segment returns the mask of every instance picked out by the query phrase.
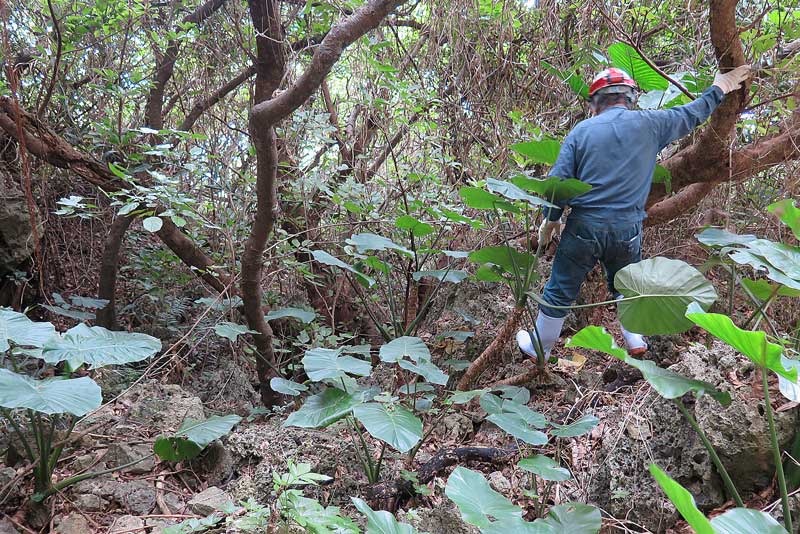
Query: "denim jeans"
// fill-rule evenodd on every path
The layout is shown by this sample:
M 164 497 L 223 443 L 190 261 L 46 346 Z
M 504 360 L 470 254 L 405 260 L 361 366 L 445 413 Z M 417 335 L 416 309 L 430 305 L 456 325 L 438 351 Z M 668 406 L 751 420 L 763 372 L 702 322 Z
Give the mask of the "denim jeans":
M 630 264 L 641 261 L 642 222 L 617 226 L 598 225 L 568 218 L 552 266 L 551 276 L 544 289 L 543 300 L 555 306 L 571 306 L 575 301 L 585 277 L 594 267 L 599 260 L 605 273 L 609 290 L 614 297 L 619 296 L 614 287 L 614 277 L 619 270 Z M 540 310 L 545 314 L 554 318 L 566 317 L 568 310 L 552 308 L 541 305 Z

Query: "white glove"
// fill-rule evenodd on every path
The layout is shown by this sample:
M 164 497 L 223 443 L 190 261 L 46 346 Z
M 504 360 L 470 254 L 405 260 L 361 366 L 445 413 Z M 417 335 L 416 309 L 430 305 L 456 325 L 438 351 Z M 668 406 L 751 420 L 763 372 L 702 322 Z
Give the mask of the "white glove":
M 548 246 L 554 234 L 559 236 L 561 229 L 561 224 L 559 220 L 555 221 L 550 221 L 545 219 L 540 225 L 538 235 L 539 246 L 544 247 Z
M 725 95 L 740 88 L 743 81 L 749 77 L 751 68 L 750 65 L 742 65 L 724 74 L 719 72 L 715 76 L 713 85 L 719 87 Z

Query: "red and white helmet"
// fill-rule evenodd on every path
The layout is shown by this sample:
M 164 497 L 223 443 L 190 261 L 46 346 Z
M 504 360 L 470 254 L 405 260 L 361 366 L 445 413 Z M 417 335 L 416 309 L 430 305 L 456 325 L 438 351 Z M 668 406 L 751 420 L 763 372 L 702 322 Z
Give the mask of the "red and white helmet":
M 630 91 L 634 91 L 638 88 L 636 83 L 628 73 L 621 69 L 615 68 L 609 68 L 602 71 L 596 75 L 591 84 L 589 90 L 589 98 L 599 91 L 612 87 L 619 87 L 616 91 L 612 90 L 603 92 L 624 92 L 628 87 Z

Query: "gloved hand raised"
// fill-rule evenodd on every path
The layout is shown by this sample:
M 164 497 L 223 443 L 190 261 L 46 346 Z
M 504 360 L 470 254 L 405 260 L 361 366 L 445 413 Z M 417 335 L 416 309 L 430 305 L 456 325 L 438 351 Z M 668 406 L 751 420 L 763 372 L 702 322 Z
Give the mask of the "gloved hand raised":
M 548 246 L 554 234 L 559 236 L 561 229 L 561 224 L 559 220 L 555 221 L 550 221 L 546 219 L 540 224 L 538 238 L 539 246 L 544 247 Z
M 719 72 L 716 74 L 713 85 L 718 87 L 726 94 L 740 88 L 743 81 L 749 77 L 751 68 L 750 65 L 742 65 L 724 74 Z

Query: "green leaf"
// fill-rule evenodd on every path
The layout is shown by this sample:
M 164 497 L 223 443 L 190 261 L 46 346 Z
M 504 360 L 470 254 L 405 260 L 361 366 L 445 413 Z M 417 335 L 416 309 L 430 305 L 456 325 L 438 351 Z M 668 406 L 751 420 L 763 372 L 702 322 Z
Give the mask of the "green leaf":
M 667 194 L 671 194 L 672 190 L 671 185 L 672 176 L 669 170 L 664 167 L 660 165 L 656 165 L 653 175 L 652 180 L 653 183 L 664 183 L 666 190 Z
M 420 221 L 412 216 L 404 215 L 396 219 L 396 226 L 399 228 L 408 230 L 416 237 L 423 237 L 429 235 L 435 231 L 434 227 L 429 224 Z
M 487 188 L 492 192 L 514 201 L 518 200 L 526 202 L 534 207 L 540 207 L 544 206 L 551 207 L 558 207 L 553 204 L 541 198 L 530 195 L 513 183 L 489 178 L 487 181 Z
M 405 247 L 397 244 L 387 238 L 369 233 L 361 233 L 359 234 L 354 234 L 345 242 L 351 245 L 355 246 L 359 253 L 362 253 L 373 250 L 377 251 L 394 250 L 407 255 L 412 255 L 411 251 Z
M 491 265 L 482 265 L 476 270 L 475 279 L 482 282 L 503 283 L 509 282 L 509 280 L 497 272 L 497 268 Z
M 705 516 L 699 511 L 691 494 L 678 483 L 671 478 L 655 464 L 650 464 L 649 469 L 653 476 L 682 516 L 697 534 L 715 534 L 714 528 Z
M 490 526 L 490 517 L 500 521 L 521 518 L 522 510 L 513 504 L 502 495 L 491 488 L 485 478 L 479 473 L 459 466 L 449 476 L 445 490 L 446 496 L 456 504 L 464 521 L 481 528 Z
M 538 429 L 543 429 L 548 425 L 547 420 L 543 414 L 532 410 L 527 406 L 513 400 L 503 400 L 500 414 L 501 413 L 508 413 L 518 415 L 527 424 Z
M 490 415 L 503 413 L 503 401 L 499 397 L 495 395 L 490 393 L 486 393 L 480 397 L 480 407 Z
M 33 347 L 40 348 L 48 339 L 56 334 L 54 326 L 48 322 L 34 322 L 24 315 L 7 308 L 0 308 L 0 352 L 7 351 L 10 347 L 8 340 L 19 346 Z
M 567 71 L 562 71 L 545 61 L 541 61 L 541 65 L 550 73 L 554 75 L 566 83 L 576 94 L 584 99 L 588 99 L 589 85 L 583 81 L 576 71 L 576 67 L 573 67 Z
M 455 270 L 444 269 L 440 270 L 419 271 L 414 272 L 412 276 L 415 281 L 419 281 L 424 277 L 431 277 L 444 282 L 460 283 L 469 276 L 467 272 L 462 270 Z
M 704 312 L 696 306 L 690 306 L 686 313 L 686 317 L 719 339 L 723 341 L 747 357 L 759 367 L 768 369 L 791 381 L 797 380 L 797 369 L 788 370 L 784 368 L 781 360 L 782 346 L 767 341 L 766 332 L 743 330 L 736 326 L 728 316 L 720 314 Z
M 569 470 L 561 467 L 555 460 L 543 455 L 535 455 L 535 456 L 523 459 L 517 464 L 520 468 L 535 474 L 544 480 L 549 481 L 555 481 L 559 482 L 568 480 L 572 478 Z
M 552 176 L 545 179 L 539 179 L 531 178 L 521 175 L 512 179 L 511 182 L 525 191 L 533 192 L 544 198 L 553 202 L 558 202 L 565 201 L 585 193 L 592 189 L 591 185 L 574 178 L 563 178 Z
M 288 307 L 269 311 L 265 317 L 267 321 L 288 317 L 296 319 L 307 324 L 312 322 L 316 317 L 316 312 L 294 307 Z
M 755 280 L 746 278 L 741 280 L 742 285 L 748 289 L 755 297 L 762 301 L 765 301 L 771 297 L 774 293 L 779 296 L 790 297 L 796 297 L 800 296 L 800 290 L 794 289 L 778 284 L 772 284 L 766 280 L 762 279 Z
M 270 381 L 270 386 L 273 391 L 292 396 L 298 396 L 309 388 L 305 385 L 279 377 L 273 377 Z
M 800 208 L 796 207 L 794 199 L 785 199 L 767 206 L 767 210 L 779 217 L 779 219 L 791 229 L 797 239 L 800 239 Z
M 516 413 L 502 412 L 504 413 L 495 413 L 488 416 L 486 419 L 514 437 L 532 445 L 537 446 L 546 444 L 548 440 L 547 436 L 543 433 L 535 429 L 528 423 L 524 417 Z
M 748 234 L 744 235 L 735 234 L 722 229 L 714 228 L 707 228 L 695 236 L 701 244 L 711 247 L 726 247 L 734 245 L 744 245 L 751 241 L 757 240 L 756 236 Z
M 465 186 L 460 188 L 459 195 L 468 207 L 481 210 L 493 210 L 498 209 L 514 213 L 520 213 L 519 209 L 511 203 L 502 199 L 501 197 L 491 193 L 481 188 Z
M 367 517 L 367 534 L 416 534 L 417 532 L 412 526 L 403 523 L 399 523 L 392 514 L 386 511 L 373 511 L 364 500 L 355 497 L 350 497 L 357 510 Z
M 246 326 L 229 322 L 222 322 L 214 326 L 215 333 L 220 336 L 234 342 L 237 340 L 238 336 L 246 334 L 254 334 L 258 333 L 247 328 Z
M 369 376 L 372 370 L 372 366 L 369 362 L 350 356 L 341 356 L 342 348 L 336 349 L 315 348 L 306 351 L 302 361 L 307 375 L 313 381 L 320 381 L 326 379 L 337 379 L 349 374 L 359 376 Z
M 483 389 L 478 390 L 460 391 L 455 392 L 445 401 L 449 404 L 464 404 L 469 402 L 473 400 L 474 398 L 479 397 L 486 393 L 489 390 Z
M 6 369 L 0 368 L 0 407 L 11 409 L 24 408 L 47 414 L 55 414 L 68 413 L 80 417 L 98 408 L 102 401 L 101 389 L 90 377 L 84 377 L 73 379 L 50 378 L 42 380 L 36 380 L 26 376 L 18 374 Z
M 668 399 L 678 398 L 691 391 L 698 397 L 704 394 L 708 394 L 726 407 L 731 401 L 730 395 L 726 392 L 717 391 L 711 383 L 690 379 L 672 371 L 658 367 L 654 362 L 647 360 L 639 360 L 632 358 L 622 349 L 617 346 L 612 337 L 603 327 L 589 326 L 578 332 L 565 346 L 570 347 L 579 347 L 597 350 L 620 359 L 639 370 L 643 376 L 660 395 Z
M 354 407 L 362 402 L 360 396 L 353 394 L 349 394 L 337 388 L 329 388 L 320 393 L 309 397 L 300 409 L 289 415 L 283 426 L 295 426 L 305 428 L 319 428 L 331 425 L 351 412 Z
M 241 417 L 233 415 L 214 416 L 202 421 L 197 421 L 190 419 L 184 421 L 174 435 L 168 436 L 163 435 L 158 437 L 154 444 L 154 451 L 163 461 L 179 461 L 196 457 L 210 443 L 229 433 L 235 425 L 241 421 Z
M 145 334 L 116 331 L 111 331 L 99 326 L 90 327 L 84 324 L 79 324 L 66 332 L 61 336 L 52 336 L 43 346 L 42 357 L 46 362 L 54 364 L 65 360 L 74 370 L 84 363 L 96 369 L 108 365 L 126 364 L 140 361 L 155 355 L 161 348 L 161 340 Z
M 575 334 L 565 345 L 567 347 L 578 347 L 595 350 L 599 351 L 625 361 L 627 357 L 627 352 L 623 349 L 618 347 L 612 336 L 606 331 L 604 327 L 594 326 L 587 326 Z
M 545 523 L 543 519 L 538 519 L 531 523 L 527 522 L 520 518 L 506 519 L 492 523 L 487 527 L 481 528 L 481 534 L 563 534 L 555 529 L 550 525 Z
M 511 274 L 518 270 L 521 273 L 525 273 L 538 263 L 536 257 L 530 254 L 519 252 L 512 248 L 504 246 L 489 246 L 470 253 L 469 259 L 475 263 L 486 264 L 492 264 L 498 266 L 505 272 Z
M 787 534 L 786 529 L 767 513 L 757 510 L 742 508 L 735 508 L 727 511 L 721 515 L 714 517 L 710 522 L 715 534 Z
M 615 43 L 608 48 L 608 54 L 611 59 L 613 66 L 625 70 L 637 83 L 642 91 L 649 91 L 655 89 L 666 90 L 669 86 L 669 82 L 656 71 L 646 63 L 635 49 L 629 45 L 624 43 Z
M 410 362 L 406 360 L 400 360 L 398 365 L 402 368 L 410 371 L 425 378 L 429 382 L 440 385 L 446 385 L 449 377 L 439 367 L 427 360 L 423 359 L 416 363 Z
M 425 343 L 419 337 L 403 336 L 393 340 L 388 343 L 381 346 L 379 350 L 379 357 L 383 362 L 392 363 L 397 362 L 406 357 L 410 358 L 415 361 L 431 359 L 431 355 L 429 350 Z
M 568 503 L 560 505 L 554 506 L 553 505 L 543 523 L 553 527 L 554 532 L 561 534 L 597 534 L 600 530 L 602 526 L 602 520 L 600 510 L 593 506 L 579 503 Z
M 725 406 L 730 404 L 731 398 L 729 393 L 716 390 L 712 384 L 702 381 L 687 378 L 670 370 L 658 367 L 654 362 L 647 360 L 638 360 L 629 356 L 625 361 L 640 371 L 647 382 L 663 397 L 669 399 L 679 398 L 691 391 L 697 397 L 707 394 Z
M 546 139 L 538 141 L 522 142 L 511 145 L 511 149 L 515 152 L 525 157 L 533 162 L 548 165 L 554 165 L 557 160 L 560 151 L 561 145 L 559 141 L 551 139 Z
M 785 244 L 762 239 L 758 239 L 748 243 L 747 246 L 752 252 L 763 257 L 774 267 L 786 276 L 796 281 L 800 281 L 800 248 Z
M 357 270 L 355 268 L 324 251 L 320 250 L 315 250 L 311 252 L 314 259 L 320 263 L 341 268 L 354 274 L 368 286 L 370 287 L 376 283 L 373 279 Z
M 144 229 L 150 232 L 154 233 L 160 231 L 163 225 L 163 222 L 161 218 L 156 216 L 152 216 L 146 218 L 142 221 Z
M 800 279 L 795 279 L 786 275 L 784 272 L 774 266 L 765 258 L 749 250 L 741 249 L 735 249 L 735 251 L 729 254 L 730 259 L 739 264 L 744 265 L 749 265 L 758 271 L 763 270 L 767 270 L 767 277 L 776 282 L 794 289 L 800 290 Z
M 385 442 L 400 452 L 405 453 L 415 446 L 421 440 L 423 427 L 421 420 L 407 409 L 399 405 L 392 405 L 374 402 L 357 405 L 353 409 L 353 414 L 364 426 L 369 433 L 375 438 Z
M 557 437 L 564 438 L 577 437 L 588 433 L 599 423 L 599 419 L 593 415 L 587 414 L 581 417 L 577 420 L 567 425 L 558 425 L 552 422 L 551 425 L 555 428 L 551 432 L 552 435 Z
M 636 299 L 618 302 L 618 310 L 619 320 L 628 331 L 646 335 L 681 333 L 691 328 L 692 324 L 685 316 L 685 310 L 690 303 L 696 302 L 704 309 L 708 309 L 718 297 L 713 285 L 696 269 L 683 261 L 657 257 L 629 265 L 617 272 L 614 283 L 616 290 L 626 297 L 634 297 Z

